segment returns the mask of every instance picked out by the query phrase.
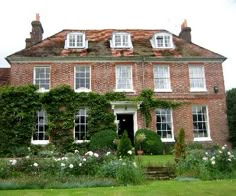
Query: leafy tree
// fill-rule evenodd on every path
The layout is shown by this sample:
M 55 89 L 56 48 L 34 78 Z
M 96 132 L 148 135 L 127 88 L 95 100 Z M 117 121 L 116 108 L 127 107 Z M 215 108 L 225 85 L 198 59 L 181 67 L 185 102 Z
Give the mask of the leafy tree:
M 236 88 L 235 88 L 228 91 L 227 92 L 226 96 L 227 108 L 228 122 L 229 130 L 230 140 L 232 143 L 233 147 L 236 147 Z
M 186 158 L 186 151 L 185 136 L 185 130 L 182 128 L 181 128 L 178 134 L 178 136 L 176 140 L 175 147 L 175 161 L 178 162 L 181 160 Z

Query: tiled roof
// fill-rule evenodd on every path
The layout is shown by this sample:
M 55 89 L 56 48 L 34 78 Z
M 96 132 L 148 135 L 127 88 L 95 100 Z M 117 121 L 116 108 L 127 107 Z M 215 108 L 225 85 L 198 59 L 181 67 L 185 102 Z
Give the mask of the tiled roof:
M 192 43 L 189 43 L 175 35 L 173 35 L 173 39 L 175 47 L 174 49 L 153 49 L 151 45 L 150 40 L 156 32 L 167 32 L 164 30 L 150 30 L 132 29 L 125 30 L 107 29 L 102 30 L 64 30 L 52 36 L 47 38 L 40 42 L 28 48 L 22 50 L 11 55 L 8 57 L 44 57 L 67 56 L 81 56 L 94 57 L 98 56 L 102 57 L 117 56 L 137 56 L 162 57 L 172 56 L 177 57 L 218 57 L 223 58 L 223 56 L 204 48 Z M 88 49 L 64 49 L 66 35 L 71 32 L 85 32 L 86 36 L 86 39 L 88 39 Z M 120 32 L 118 31 L 126 32 L 130 33 L 133 45 L 133 49 L 110 49 L 110 42 L 113 32 Z

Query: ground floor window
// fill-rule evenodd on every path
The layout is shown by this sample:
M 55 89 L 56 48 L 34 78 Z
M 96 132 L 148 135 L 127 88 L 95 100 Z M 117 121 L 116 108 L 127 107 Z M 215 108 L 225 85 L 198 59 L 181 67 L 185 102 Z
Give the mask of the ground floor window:
M 166 109 L 158 108 L 156 111 L 156 124 L 157 134 L 159 134 L 163 142 L 173 141 L 174 140 L 173 129 L 172 110 L 170 109 Z
M 33 135 L 32 143 L 37 144 L 44 144 L 48 143 L 48 137 L 47 133 L 48 125 L 48 121 L 47 112 L 43 110 L 39 111 L 38 110 L 37 115 L 36 122 L 35 131 Z
M 78 110 L 75 115 L 75 123 L 74 136 L 76 141 L 81 141 L 88 140 L 88 117 L 87 110 L 86 108 L 82 108 Z
M 208 115 L 207 106 L 198 105 L 194 105 L 193 107 L 192 105 L 192 109 L 193 125 L 194 139 L 199 139 L 209 138 L 209 126 Z

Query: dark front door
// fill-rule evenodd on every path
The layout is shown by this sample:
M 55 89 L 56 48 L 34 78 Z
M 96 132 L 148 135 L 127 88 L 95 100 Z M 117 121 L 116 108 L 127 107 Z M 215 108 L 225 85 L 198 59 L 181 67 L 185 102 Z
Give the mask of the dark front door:
M 134 127 L 133 118 L 133 114 L 117 114 L 117 120 L 119 120 L 118 133 L 119 137 L 120 136 L 125 132 L 123 131 L 127 131 L 128 135 L 129 139 L 130 138 L 132 145 L 134 144 Z

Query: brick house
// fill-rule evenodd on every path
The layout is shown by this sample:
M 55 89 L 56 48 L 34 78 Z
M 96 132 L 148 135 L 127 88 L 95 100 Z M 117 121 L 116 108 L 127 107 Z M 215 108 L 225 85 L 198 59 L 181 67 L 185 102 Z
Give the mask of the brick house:
M 132 97 L 139 95 L 142 90 L 148 88 L 154 90 L 156 99 L 184 101 L 189 103 L 175 109 L 156 108 L 152 113 L 151 128 L 159 134 L 164 142 L 174 142 L 174 137 L 180 128 L 184 128 L 186 132 L 186 141 L 191 142 L 196 141 L 223 144 L 227 142 L 228 136 L 224 82 L 222 68 L 222 64 L 226 58 L 221 55 L 199 46 L 191 42 L 191 28 L 187 26 L 186 20 L 182 25 L 179 37 L 165 30 L 153 30 L 133 29 L 121 30 L 115 29 L 93 30 L 64 30 L 42 40 L 43 29 L 38 15 L 32 23 L 31 38 L 26 39 L 26 48 L 5 58 L 11 66 L 10 79 L 10 85 L 37 84 L 40 92 L 46 92 L 61 84 L 68 84 L 77 92 L 91 92 L 104 93 L 112 91 L 123 92 Z M 138 129 L 144 127 L 144 120 L 139 110 L 139 104 L 131 102 L 118 101 L 110 103 L 120 129 L 128 129 L 131 138 Z M 47 121 L 47 113 L 41 110 L 38 114 L 38 123 L 35 136 L 31 141 L 36 144 L 48 143 L 45 133 Z M 76 140 L 80 141 L 86 134 L 87 130 L 83 119 L 87 117 L 87 112 L 84 107 L 76 114 L 74 134 Z

